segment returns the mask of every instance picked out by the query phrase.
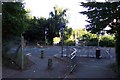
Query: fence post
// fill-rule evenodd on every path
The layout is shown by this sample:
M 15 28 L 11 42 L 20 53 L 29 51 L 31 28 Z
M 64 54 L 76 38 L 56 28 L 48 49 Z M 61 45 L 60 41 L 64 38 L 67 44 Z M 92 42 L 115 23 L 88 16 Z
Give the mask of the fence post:
M 21 70 L 25 69 L 24 68 L 24 38 L 21 33 Z

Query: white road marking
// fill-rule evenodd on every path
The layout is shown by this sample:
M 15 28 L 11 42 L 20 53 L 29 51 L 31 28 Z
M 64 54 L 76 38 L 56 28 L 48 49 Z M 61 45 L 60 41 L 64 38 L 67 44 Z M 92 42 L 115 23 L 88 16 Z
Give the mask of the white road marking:
M 25 55 L 30 56 L 31 56 L 31 53 L 29 53 Z

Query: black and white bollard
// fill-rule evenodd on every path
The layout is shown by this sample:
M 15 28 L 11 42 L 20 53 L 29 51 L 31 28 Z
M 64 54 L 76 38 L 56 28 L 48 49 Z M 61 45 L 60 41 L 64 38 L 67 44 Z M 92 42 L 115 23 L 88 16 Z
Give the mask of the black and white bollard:
M 100 49 L 97 48 L 96 51 L 96 59 L 100 59 Z
M 48 59 L 48 69 L 51 69 L 53 64 L 52 59 Z

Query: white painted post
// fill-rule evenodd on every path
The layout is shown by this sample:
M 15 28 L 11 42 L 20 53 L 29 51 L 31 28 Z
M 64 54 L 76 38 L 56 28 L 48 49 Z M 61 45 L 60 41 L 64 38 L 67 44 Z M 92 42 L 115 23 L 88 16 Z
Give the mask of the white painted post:
M 47 43 L 47 41 L 46 36 L 47 32 L 45 29 L 45 47 Z
M 78 46 L 78 39 L 76 37 L 75 42 L 75 46 Z

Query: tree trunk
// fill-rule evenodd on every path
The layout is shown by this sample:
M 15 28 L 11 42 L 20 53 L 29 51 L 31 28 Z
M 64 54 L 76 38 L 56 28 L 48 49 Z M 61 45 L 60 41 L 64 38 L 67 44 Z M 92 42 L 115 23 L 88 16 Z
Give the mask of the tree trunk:
M 53 45 L 53 37 L 51 37 L 53 36 L 49 37 L 49 44 L 52 45 Z
M 120 32 L 117 32 L 116 35 L 116 61 L 119 68 L 120 68 L 120 49 L 119 51 L 120 47 Z

